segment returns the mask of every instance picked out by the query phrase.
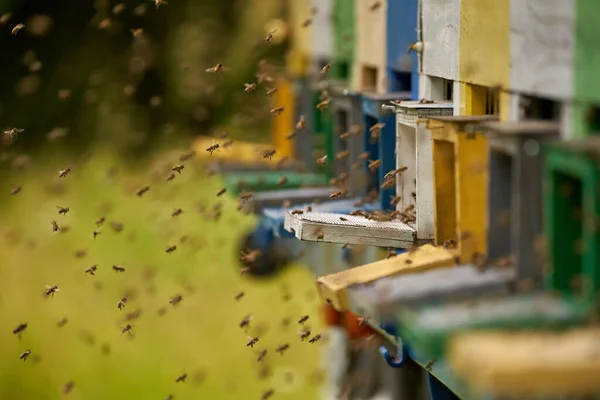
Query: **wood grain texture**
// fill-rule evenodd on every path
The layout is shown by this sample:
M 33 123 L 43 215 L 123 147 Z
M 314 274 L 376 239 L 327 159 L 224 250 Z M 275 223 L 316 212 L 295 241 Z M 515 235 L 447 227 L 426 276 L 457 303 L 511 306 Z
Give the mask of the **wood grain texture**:
M 421 6 L 422 10 L 422 25 L 421 25 L 424 48 L 422 58 L 422 73 L 433 76 L 457 81 L 460 79 L 459 68 L 460 5 L 460 0 L 422 0 Z
M 359 90 L 370 89 L 363 87 L 363 67 L 371 67 L 377 70 L 376 92 L 383 93 L 386 91 L 386 42 L 387 38 L 386 25 L 387 0 L 382 0 L 381 5 L 376 11 L 369 11 L 370 2 L 363 0 L 354 0 L 356 15 L 355 13 L 356 28 L 355 32 L 356 36 L 356 42 L 355 65 L 353 69 L 352 85 L 353 89 Z

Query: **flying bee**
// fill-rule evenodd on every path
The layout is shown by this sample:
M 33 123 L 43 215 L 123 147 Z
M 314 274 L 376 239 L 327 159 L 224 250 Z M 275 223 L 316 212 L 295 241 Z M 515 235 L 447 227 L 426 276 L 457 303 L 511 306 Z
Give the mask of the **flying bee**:
M 61 214 L 66 215 L 67 211 L 68 213 L 70 209 L 71 208 L 67 207 L 56 206 L 58 210 L 59 215 Z
M 93 265 L 89 267 L 84 271 L 84 272 L 89 274 L 93 276 L 95 275 L 95 271 L 97 270 L 97 265 Z
M 207 72 L 215 74 L 220 74 L 226 71 L 230 70 L 230 68 L 229 67 L 225 67 L 223 64 L 217 63 L 216 65 L 205 70 Z
M 175 166 L 170 170 L 178 172 L 180 175 L 181 173 L 181 171 L 186 167 L 182 164 L 180 164 Z
M 70 168 L 66 168 L 63 170 L 59 170 L 58 175 L 59 173 L 59 177 L 63 178 L 67 176 L 71 171 L 71 169 Z
M 382 128 L 385 127 L 385 123 L 379 123 L 375 124 L 369 128 L 370 135 L 372 142 L 376 142 L 379 138 Z
M 174 172 L 170 172 L 165 179 L 165 181 L 170 182 L 174 180 L 175 178 L 175 174 Z
M 22 187 L 20 186 L 15 186 L 17 187 L 13 187 L 10 192 L 12 194 L 10 195 L 15 195 L 19 193 L 21 191 Z
M 337 159 L 339 160 L 343 160 L 347 159 L 350 154 L 350 152 L 348 151 L 340 151 L 336 156 Z
M 276 29 L 272 30 L 274 31 L 269 32 L 265 39 L 267 43 L 269 43 L 270 45 L 272 38 L 273 40 L 273 34 L 278 30 Z
M 245 292 L 241 291 L 242 292 L 238 292 L 234 297 L 235 300 L 238 301 L 245 295 Z
M 11 33 L 13 35 L 17 35 L 21 30 L 25 28 L 25 24 L 21 23 L 18 24 L 12 28 Z
M 293 215 L 300 215 L 304 213 L 304 211 L 303 210 L 295 209 L 297 210 L 292 210 L 291 213 Z
M 318 334 L 316 335 L 310 339 L 309 338 L 309 343 L 315 343 L 321 339 L 322 337 L 322 335 L 320 334 Z
M 175 217 L 181 215 L 183 211 L 181 210 L 183 209 L 177 208 L 179 209 L 175 209 L 171 215 L 173 217 Z
M 283 344 L 277 347 L 275 351 L 281 354 L 282 356 L 284 352 L 289 349 L 290 345 L 286 343 L 287 344 Z
M 382 164 L 381 160 L 378 160 L 372 161 L 370 159 L 368 167 L 371 172 L 375 172 L 381 165 Z
M 165 252 L 167 253 L 171 253 L 175 251 L 177 248 L 177 246 L 176 245 L 172 245 L 167 247 Z
M 270 160 L 268 161 L 271 161 L 273 156 L 276 154 L 276 150 L 274 149 L 270 150 L 264 151 L 263 158 Z
M 128 300 L 124 297 L 125 298 L 120 299 L 118 303 L 117 304 L 118 309 L 121 310 L 124 308 L 127 301 Z
M 13 329 L 12 333 L 18 336 L 20 340 L 22 334 L 26 329 L 28 325 L 27 323 L 22 323 L 17 326 L 17 327 Z
M 340 221 L 345 222 L 349 221 L 348 220 L 347 218 L 343 217 L 339 217 Z
M 105 221 L 105 218 L 103 217 L 100 218 L 95 221 L 95 223 L 97 226 L 101 226 Z
M 318 165 L 325 165 L 326 163 L 327 158 L 328 156 L 326 155 L 324 156 L 316 159 L 317 166 Z
M 283 106 L 279 106 L 270 109 L 270 113 L 274 114 L 279 115 L 285 110 L 285 107 Z
M 206 149 L 207 153 L 208 151 L 210 155 L 212 155 L 214 151 L 218 150 L 220 147 L 221 146 L 217 143 L 212 142 L 214 143 Z
M 57 285 L 52 286 L 46 285 L 46 289 L 45 294 L 47 296 L 51 296 L 53 297 L 56 292 L 60 291 L 60 290 Z
M 311 25 L 312 23 L 312 19 L 310 18 L 308 18 L 302 22 L 301 26 L 304 28 L 305 28 Z
M 278 185 L 283 185 L 287 183 L 288 182 L 288 178 L 285 176 L 281 176 L 278 181 Z
M 292 132 L 286 136 L 286 139 L 289 140 L 293 139 L 297 136 L 297 132 L 293 131 L 295 132 Z
M 385 179 L 384 182 L 380 185 L 380 189 L 385 190 L 390 189 L 394 187 L 396 183 L 396 180 L 393 178 L 387 178 L 389 179 Z
M 350 137 L 351 133 L 349 132 L 345 132 L 339 135 L 340 140 L 341 139 L 344 140 Z
M 311 333 L 312 332 L 308 329 L 304 329 L 304 330 L 297 332 L 301 335 L 300 336 L 301 341 L 305 341 L 303 340 L 308 339 Z
M 248 328 L 253 315 L 249 314 L 245 316 L 239 324 L 239 327 L 242 328 Z
M 246 345 L 248 347 L 254 348 L 253 347 L 257 342 L 258 344 L 259 338 L 257 337 L 248 337 L 249 340 L 248 341 Z
M 121 330 L 122 335 L 126 333 L 132 334 L 132 329 L 134 327 L 130 324 L 126 324 Z
M 59 227 L 56 221 L 53 220 L 49 222 L 51 223 L 53 232 L 55 232 L 59 231 Z
M 218 197 L 224 194 L 225 192 L 226 194 L 227 189 L 225 188 L 223 188 L 219 190 L 216 195 Z
M 329 105 L 331 101 L 330 99 L 326 99 L 317 104 L 316 107 L 318 109 L 322 112 L 324 109 L 328 108 Z
M 147 185 L 137 189 L 136 191 L 136 195 L 139 197 L 143 196 L 146 193 L 150 190 L 150 186 Z
M 61 318 L 57 323 L 57 327 L 60 328 L 64 326 L 68 321 L 68 319 L 66 318 Z
M 230 139 L 223 142 L 222 147 L 224 148 L 228 148 L 232 146 L 233 145 L 233 141 L 234 140 Z
M 19 359 L 23 359 L 21 360 L 26 361 L 29 356 L 30 356 L 31 352 L 31 350 L 29 349 L 24 352 L 20 354 Z
M 101 232 L 102 226 L 100 226 L 100 227 L 93 231 L 92 233 L 92 237 L 95 239 Z
M 175 381 L 177 383 L 181 382 L 185 382 L 185 381 L 187 377 L 187 375 L 188 374 L 184 373 L 183 374 L 177 377 Z
M 298 122 L 296 123 L 295 128 L 298 130 L 304 130 L 306 127 L 307 123 L 305 115 L 300 115 L 299 118 Z
M 369 5 L 369 10 L 371 11 L 375 11 L 381 7 L 381 1 L 377 0 L 378 1 L 375 1 Z
M 394 207 L 398 205 L 401 200 L 401 196 L 396 196 L 394 197 L 393 197 L 391 201 L 391 205 L 394 206 Z
M 182 300 L 182 296 L 181 294 L 177 294 L 169 300 L 169 303 L 174 306 L 178 305 Z
M 259 362 L 263 360 L 266 356 L 268 352 L 266 349 L 259 353 L 259 354 L 257 358 L 257 362 Z
M 331 69 L 331 64 L 326 64 L 320 71 L 321 74 L 324 75 L 328 73 Z
M 248 93 L 256 89 L 257 85 L 256 83 L 252 83 L 248 84 L 249 83 L 244 83 L 244 92 Z
M 164 5 L 162 4 L 167 5 L 168 5 L 168 2 L 164 0 L 152 0 L 156 5 L 157 10 L 161 5 Z
M 307 316 L 306 314 L 305 316 L 301 317 L 298 321 L 299 324 L 304 324 L 309 318 L 308 314 Z
M 24 129 L 20 129 L 15 127 L 4 131 L 4 134 L 8 136 L 10 140 L 17 139 L 18 139 L 18 133 L 20 133 L 24 131 Z
M 261 399 L 262 400 L 267 400 L 274 395 L 274 391 L 273 389 L 269 389 L 262 394 Z
M 277 92 L 279 90 L 276 88 L 271 88 L 266 91 L 266 95 L 269 96 L 271 96 Z
M 367 160 L 370 154 L 370 152 L 364 152 L 360 154 L 359 157 L 360 160 L 365 161 Z
M 334 200 L 339 198 L 345 194 L 341 191 L 337 191 L 330 194 L 329 198 L 332 200 Z
M 240 198 L 244 203 L 252 198 L 253 194 L 248 192 L 244 192 L 240 194 Z
M 195 151 L 192 150 L 192 151 L 183 154 L 179 157 L 179 161 L 182 162 L 186 161 L 190 159 L 195 156 Z
M 118 265 L 113 265 L 112 268 L 115 272 L 125 272 L 125 268 Z

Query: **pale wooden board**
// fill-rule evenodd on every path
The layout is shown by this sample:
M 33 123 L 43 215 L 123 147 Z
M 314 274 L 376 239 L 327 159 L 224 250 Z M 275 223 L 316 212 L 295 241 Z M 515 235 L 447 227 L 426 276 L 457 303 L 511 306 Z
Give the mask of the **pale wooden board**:
M 522 398 L 536 393 L 541 398 L 547 397 L 597 395 L 600 391 L 600 328 L 595 328 L 571 330 L 564 333 L 542 332 L 515 333 L 503 332 L 474 332 L 460 334 L 451 340 L 449 348 L 449 363 L 457 375 L 478 391 Z
M 416 233 L 412 227 L 399 221 L 380 222 L 367 219 L 363 217 L 335 213 L 313 212 L 293 215 L 290 210 L 285 217 L 284 227 L 287 231 L 294 232 L 297 239 L 308 241 L 320 241 L 333 243 L 365 245 L 382 247 L 407 248 L 413 247 L 415 243 Z M 323 239 L 317 239 L 319 232 L 324 234 Z M 340 218 L 346 219 L 346 221 L 341 220 Z
M 333 57 L 333 15 L 333 0 L 311 0 L 311 6 L 317 8 L 318 10 L 315 16 L 313 17 L 311 34 L 312 44 L 311 48 L 313 57 L 319 59 L 330 62 Z
M 422 25 L 421 25 L 424 47 L 421 66 L 422 66 L 422 73 L 433 76 L 457 81 L 460 79 L 459 74 L 459 53 L 460 19 L 460 0 L 422 0 L 421 4 L 422 14 Z
M 338 189 L 325 187 L 323 188 L 313 188 L 291 189 L 268 191 L 255 193 L 250 203 L 254 212 L 257 212 L 267 207 L 281 206 L 285 200 L 289 200 L 292 204 L 307 203 L 313 202 L 315 200 L 319 200 L 321 201 L 328 200 L 331 192 Z

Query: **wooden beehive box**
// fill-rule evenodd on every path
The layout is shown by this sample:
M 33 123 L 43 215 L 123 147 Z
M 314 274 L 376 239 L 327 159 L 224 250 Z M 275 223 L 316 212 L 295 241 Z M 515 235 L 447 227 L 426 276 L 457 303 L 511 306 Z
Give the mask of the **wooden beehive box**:
M 386 93 L 386 44 L 387 36 L 386 27 L 388 0 L 381 0 L 379 8 L 373 11 L 370 10 L 371 2 L 363 0 L 354 0 L 355 7 L 356 37 L 356 43 L 355 64 L 353 68 L 352 88 L 358 91 L 365 92 Z

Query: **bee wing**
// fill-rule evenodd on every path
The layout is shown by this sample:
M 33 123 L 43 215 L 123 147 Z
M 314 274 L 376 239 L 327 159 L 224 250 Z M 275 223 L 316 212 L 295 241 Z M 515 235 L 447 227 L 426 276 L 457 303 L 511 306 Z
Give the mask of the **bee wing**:
M 222 69 L 222 71 L 229 71 L 232 69 L 229 67 L 224 66 L 220 69 Z
M 214 73 L 215 71 L 215 67 L 213 67 L 205 69 L 206 72 Z

